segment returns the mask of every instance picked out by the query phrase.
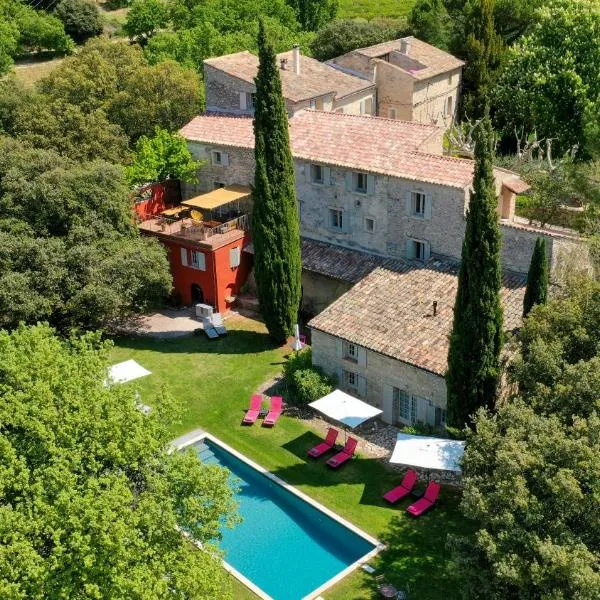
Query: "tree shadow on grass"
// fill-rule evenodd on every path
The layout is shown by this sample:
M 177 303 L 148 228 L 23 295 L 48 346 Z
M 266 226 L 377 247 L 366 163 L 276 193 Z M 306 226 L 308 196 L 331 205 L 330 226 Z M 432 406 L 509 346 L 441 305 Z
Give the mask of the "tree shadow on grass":
M 138 337 L 132 336 L 113 338 L 116 346 L 122 348 L 129 348 L 133 350 L 149 350 L 154 352 L 167 353 L 246 354 L 257 354 L 277 349 L 278 347 L 266 333 L 243 330 L 230 330 L 227 335 L 211 341 L 202 334 L 196 335 L 192 334 L 173 338 Z

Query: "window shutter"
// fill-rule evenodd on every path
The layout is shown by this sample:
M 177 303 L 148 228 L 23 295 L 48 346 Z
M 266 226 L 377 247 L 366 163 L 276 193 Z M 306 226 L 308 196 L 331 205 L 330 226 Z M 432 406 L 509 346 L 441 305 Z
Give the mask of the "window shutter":
M 336 369 L 336 374 L 338 381 L 338 387 L 343 387 L 344 383 L 343 373 L 343 369 L 341 367 Z
M 323 167 L 323 184 L 326 185 L 330 185 L 331 181 L 331 171 L 330 167 Z
M 188 266 L 188 252 L 187 248 L 186 248 L 181 247 L 180 250 L 181 260 L 181 264 L 184 266 Z
M 350 212 L 346 210 L 342 211 L 342 232 L 347 233 L 351 232 L 350 219 Z
M 357 361 L 359 366 L 365 368 L 367 365 L 367 353 L 365 348 L 361 347 L 357 347 Z
M 409 259 L 414 259 L 415 257 L 415 253 L 414 244 L 413 240 L 407 240 L 406 243 L 406 258 Z
M 383 413 L 382 418 L 384 422 L 392 424 L 393 420 L 393 390 L 392 386 L 384 383 L 383 386 L 383 407 L 382 405 Z
M 425 242 L 424 245 L 424 262 L 426 262 L 429 260 L 430 256 L 430 244 L 427 242 Z
M 367 175 L 367 193 L 370 194 L 374 194 L 375 190 L 375 176 L 373 175 Z
M 198 269 L 204 271 L 206 270 L 206 261 L 205 254 L 201 252 L 196 252 L 197 258 Z
M 348 170 L 345 174 L 346 190 L 348 191 L 352 191 L 353 189 L 353 173 L 349 171 Z
M 229 154 L 224 152 L 222 152 L 221 155 L 221 164 L 224 166 L 229 166 Z
M 305 179 L 306 183 L 311 183 L 312 179 L 312 170 L 311 163 L 307 162 L 306 164 L 305 162 Z
M 246 92 L 240 92 L 239 95 L 239 99 L 240 109 L 242 110 L 246 110 L 247 106 Z
M 432 195 L 430 194 L 426 194 L 425 201 L 424 214 L 424 218 L 430 220 L 432 215 Z
M 238 267 L 240 263 L 240 247 L 230 248 L 230 267 L 233 268 Z
M 365 101 L 363 100 L 361 101 L 360 102 L 360 113 L 361 115 L 365 114 Z
M 336 338 L 336 355 L 338 359 L 342 359 L 343 357 L 343 340 L 339 338 Z
M 364 398 L 365 396 L 366 398 L 367 388 L 367 382 L 366 378 L 362 376 L 358 376 L 357 387 L 357 391 L 359 396 Z
M 406 214 L 407 216 L 411 216 L 413 211 L 412 206 L 412 193 L 411 191 L 407 191 L 406 193 L 405 191 Z

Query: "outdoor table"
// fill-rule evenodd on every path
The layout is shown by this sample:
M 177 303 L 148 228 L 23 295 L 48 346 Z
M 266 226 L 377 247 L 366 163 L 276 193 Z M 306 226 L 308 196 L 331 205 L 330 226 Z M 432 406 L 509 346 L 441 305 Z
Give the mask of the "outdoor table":
M 392 584 L 386 583 L 379 587 L 379 592 L 382 597 L 387 598 L 395 598 L 398 592 L 398 591 Z
M 413 497 L 418 499 L 423 497 L 424 495 L 424 491 L 422 490 L 414 490 L 410 493 Z

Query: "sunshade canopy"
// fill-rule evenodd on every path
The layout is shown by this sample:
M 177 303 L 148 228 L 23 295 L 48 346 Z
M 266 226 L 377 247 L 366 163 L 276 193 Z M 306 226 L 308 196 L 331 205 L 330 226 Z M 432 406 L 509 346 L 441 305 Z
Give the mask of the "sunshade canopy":
M 355 428 L 367 420 L 376 416 L 382 413 L 382 411 L 340 390 L 337 389 L 320 399 L 310 403 L 310 406 L 330 418 L 337 421 L 350 428 Z
M 108 383 L 124 383 L 151 374 L 151 372 L 141 366 L 134 360 L 129 360 L 110 366 L 108 370 Z
M 441 438 L 404 434 L 400 432 L 397 436 L 397 441 L 389 462 L 425 469 L 461 472 L 461 468 L 459 462 L 464 453 L 465 442 Z
M 244 199 L 251 195 L 251 188 L 239 185 L 230 185 L 225 187 L 216 189 L 210 192 L 203 194 L 182 202 L 186 206 L 206 210 L 211 210 L 232 202 Z

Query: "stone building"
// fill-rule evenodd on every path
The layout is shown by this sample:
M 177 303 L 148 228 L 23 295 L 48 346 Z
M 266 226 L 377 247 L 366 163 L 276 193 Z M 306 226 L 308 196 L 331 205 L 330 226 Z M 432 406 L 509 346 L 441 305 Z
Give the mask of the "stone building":
M 455 116 L 460 95 L 463 61 L 439 49 L 411 36 L 355 50 L 331 60 L 330 64 L 342 69 L 347 73 L 365 77 L 376 84 L 377 91 L 377 116 L 449 126 Z
M 302 55 L 298 46 L 291 51 L 277 54 L 282 83 L 282 89 L 287 109 L 291 115 L 302 109 L 311 108 L 317 110 L 341 112 L 352 114 L 375 114 L 375 84 L 363 77 L 347 74 L 329 65 Z M 222 112 L 232 114 L 252 114 L 254 109 L 253 105 L 256 89 L 254 81 L 258 68 L 258 57 L 246 51 L 204 60 L 204 74 L 207 111 L 215 113 Z

